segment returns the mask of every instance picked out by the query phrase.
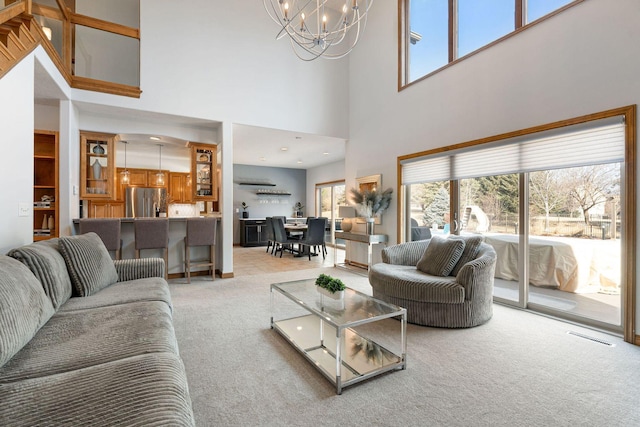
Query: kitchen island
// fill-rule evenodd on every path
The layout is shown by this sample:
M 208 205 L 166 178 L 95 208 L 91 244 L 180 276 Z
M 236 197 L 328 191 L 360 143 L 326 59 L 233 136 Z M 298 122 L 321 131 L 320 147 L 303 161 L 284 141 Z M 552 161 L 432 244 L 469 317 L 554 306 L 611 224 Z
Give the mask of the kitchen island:
M 184 277 L 185 268 L 184 249 L 184 238 L 186 235 L 186 217 L 169 217 L 168 274 L 170 278 Z M 135 258 L 134 218 L 120 218 L 121 224 L 122 259 Z M 222 264 L 222 250 L 220 220 L 220 215 L 206 215 L 217 218 L 216 243 L 216 261 L 217 273 L 220 274 L 219 268 Z M 190 250 L 192 260 L 199 260 L 208 258 L 209 254 L 209 247 L 192 247 Z M 149 249 L 143 251 L 142 257 L 162 257 L 162 249 L 157 250 Z M 79 230 L 79 220 L 74 218 L 74 234 L 78 234 Z M 192 276 L 196 270 L 206 271 L 206 267 L 192 268 Z

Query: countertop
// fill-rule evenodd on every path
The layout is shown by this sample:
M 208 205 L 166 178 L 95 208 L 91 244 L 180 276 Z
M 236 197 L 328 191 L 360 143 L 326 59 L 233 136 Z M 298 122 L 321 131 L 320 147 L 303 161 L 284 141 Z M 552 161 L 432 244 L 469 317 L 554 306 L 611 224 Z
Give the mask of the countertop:
M 168 217 L 167 219 L 171 222 L 184 222 L 189 218 L 187 217 Z M 124 217 L 119 219 L 123 223 L 131 223 L 133 222 L 135 218 Z M 211 217 L 215 218 L 219 220 L 221 219 L 221 215 L 205 215 L 197 217 Z M 79 223 L 79 219 L 77 218 L 72 220 L 72 221 L 75 225 Z

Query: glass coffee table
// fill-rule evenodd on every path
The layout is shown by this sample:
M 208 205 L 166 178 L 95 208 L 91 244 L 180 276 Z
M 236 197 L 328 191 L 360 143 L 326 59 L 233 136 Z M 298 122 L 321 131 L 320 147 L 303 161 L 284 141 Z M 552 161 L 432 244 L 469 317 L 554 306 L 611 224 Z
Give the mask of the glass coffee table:
M 317 292 L 314 279 L 303 280 L 271 284 L 271 327 L 279 333 L 306 358 L 329 380 L 336 386 L 337 394 L 341 394 L 343 388 L 392 370 L 406 369 L 406 309 L 378 300 L 355 290 L 347 288 L 342 299 L 334 299 Z M 394 318 L 400 321 L 387 320 Z

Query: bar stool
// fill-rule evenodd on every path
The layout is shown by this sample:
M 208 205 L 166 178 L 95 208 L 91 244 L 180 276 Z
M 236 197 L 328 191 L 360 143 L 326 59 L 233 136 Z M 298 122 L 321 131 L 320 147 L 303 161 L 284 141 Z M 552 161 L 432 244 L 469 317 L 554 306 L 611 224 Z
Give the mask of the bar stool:
M 215 280 L 215 252 L 216 238 L 217 218 L 187 218 L 186 223 L 186 235 L 184 239 L 185 249 L 185 274 L 187 279 L 187 283 L 191 283 L 190 279 L 191 273 L 190 271 L 191 267 L 204 266 L 210 267 L 212 280 Z M 210 252 L 209 260 L 196 261 L 192 263 L 190 259 L 190 248 L 195 246 L 210 246 Z
M 169 221 L 165 218 L 135 218 L 134 223 L 135 249 L 135 258 L 140 259 L 140 251 L 146 249 L 163 249 L 163 256 L 165 263 L 165 279 L 168 278 L 168 254 L 169 232 Z
M 95 233 L 100 237 L 108 251 L 115 251 L 115 260 L 121 260 L 121 254 L 122 242 L 120 237 L 121 231 L 121 226 L 120 219 L 102 218 L 84 218 L 79 220 L 79 234 L 85 234 L 91 232 Z

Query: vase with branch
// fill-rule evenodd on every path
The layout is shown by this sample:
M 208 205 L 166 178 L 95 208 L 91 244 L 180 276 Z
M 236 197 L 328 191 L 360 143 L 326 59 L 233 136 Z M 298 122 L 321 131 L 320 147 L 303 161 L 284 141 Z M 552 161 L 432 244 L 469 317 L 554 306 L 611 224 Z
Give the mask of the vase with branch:
M 351 189 L 352 200 L 355 205 L 359 216 L 365 218 L 367 234 L 373 234 L 375 218 L 382 214 L 390 205 L 393 189 L 389 188 L 381 192 L 375 190 L 368 190 L 360 191 L 354 188 Z

